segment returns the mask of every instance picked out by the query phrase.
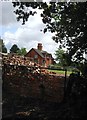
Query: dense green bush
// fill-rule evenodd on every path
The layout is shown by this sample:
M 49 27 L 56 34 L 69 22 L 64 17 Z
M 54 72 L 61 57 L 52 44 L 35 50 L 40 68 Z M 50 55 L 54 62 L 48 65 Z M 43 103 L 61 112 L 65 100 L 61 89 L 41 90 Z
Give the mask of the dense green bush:
M 65 69 L 61 66 L 55 65 L 50 65 L 49 64 L 48 69 L 55 70 L 62 70 Z

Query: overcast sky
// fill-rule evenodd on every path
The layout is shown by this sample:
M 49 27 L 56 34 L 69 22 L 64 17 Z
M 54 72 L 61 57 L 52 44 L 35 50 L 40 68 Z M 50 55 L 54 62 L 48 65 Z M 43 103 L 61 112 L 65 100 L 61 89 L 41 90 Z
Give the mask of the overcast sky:
M 53 55 L 54 58 L 54 55 L 55 51 L 58 47 L 58 44 L 53 41 L 52 38 L 52 34 L 50 33 L 49 32 L 44 34 L 44 33 L 40 31 L 40 30 L 44 28 L 45 25 L 43 24 L 41 19 L 40 16 L 41 11 L 37 10 L 38 14 L 37 13 L 34 17 L 32 16 L 30 17 L 28 21 L 25 25 L 22 25 L 22 22 L 17 22 L 16 17 L 16 16 L 13 11 L 14 11 L 14 9 L 11 2 L 2 2 L 0 5 L 1 10 L 1 14 L 2 18 L 0 21 L 0 35 L 4 42 L 7 48 L 10 49 L 13 44 L 17 44 L 19 48 L 24 47 L 27 49 L 28 52 L 31 48 L 37 48 L 37 44 L 40 43 L 42 43 L 43 47 L 43 50 L 45 50 Z

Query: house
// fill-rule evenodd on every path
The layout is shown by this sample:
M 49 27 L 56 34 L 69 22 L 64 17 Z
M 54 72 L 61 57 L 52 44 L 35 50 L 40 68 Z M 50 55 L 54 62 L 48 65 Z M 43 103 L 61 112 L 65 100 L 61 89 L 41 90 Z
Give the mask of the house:
M 33 48 L 24 56 L 29 57 L 32 59 L 33 59 L 34 62 L 42 66 L 46 67 L 50 65 L 50 64 L 54 64 L 54 58 L 52 56 L 52 54 L 51 54 L 46 51 L 45 51 L 42 49 L 43 47 L 41 43 L 38 43 L 37 49 Z

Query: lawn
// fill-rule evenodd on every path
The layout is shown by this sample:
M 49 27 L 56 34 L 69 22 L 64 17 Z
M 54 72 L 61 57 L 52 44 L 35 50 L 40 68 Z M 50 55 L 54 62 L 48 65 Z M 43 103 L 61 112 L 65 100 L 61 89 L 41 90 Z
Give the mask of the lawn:
M 55 72 L 57 74 L 65 74 L 65 71 L 61 70 L 50 70 L 48 69 L 49 72 Z M 72 72 L 71 71 L 67 71 L 67 75 L 69 76 Z

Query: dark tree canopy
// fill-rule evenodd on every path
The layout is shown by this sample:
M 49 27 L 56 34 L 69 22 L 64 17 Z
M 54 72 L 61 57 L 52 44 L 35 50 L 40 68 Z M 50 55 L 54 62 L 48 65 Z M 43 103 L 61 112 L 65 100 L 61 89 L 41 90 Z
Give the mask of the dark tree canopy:
M 2 53 L 7 53 L 7 49 L 4 43 L 2 43 Z
M 26 48 L 22 48 L 18 50 L 17 53 L 19 55 L 26 55 L 26 52 L 27 54 Z
M 66 47 L 67 49 L 67 57 L 69 54 L 69 57 L 71 60 L 73 55 L 75 59 L 74 60 L 78 62 L 80 62 L 84 59 L 83 57 L 83 53 L 86 51 L 87 47 L 87 2 L 70 2 L 68 3 L 64 2 L 60 2 L 56 3 L 50 2 L 49 4 L 41 2 L 22 2 L 13 2 L 13 6 L 15 7 L 18 6 L 18 7 L 15 11 L 15 12 L 17 15 L 17 20 L 19 21 L 21 18 L 23 21 L 23 25 L 27 21 L 30 15 L 33 15 L 37 12 L 35 11 L 26 11 L 25 6 L 28 7 L 43 9 L 43 12 L 41 14 L 42 20 L 45 25 L 46 23 L 46 26 L 43 31 L 45 32 L 43 33 L 47 32 L 47 30 L 53 33 L 55 33 L 55 36 L 53 36 L 53 40 L 58 43 L 60 43 L 60 47 Z
M 17 45 L 15 44 L 11 47 L 10 52 L 11 53 L 17 53 L 17 52 L 19 49 Z

